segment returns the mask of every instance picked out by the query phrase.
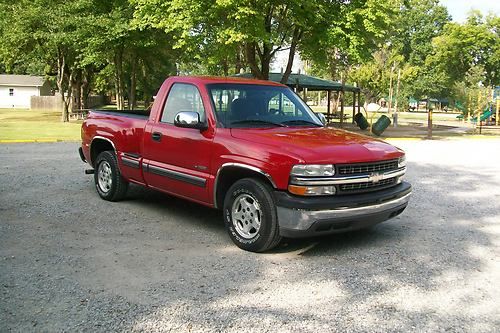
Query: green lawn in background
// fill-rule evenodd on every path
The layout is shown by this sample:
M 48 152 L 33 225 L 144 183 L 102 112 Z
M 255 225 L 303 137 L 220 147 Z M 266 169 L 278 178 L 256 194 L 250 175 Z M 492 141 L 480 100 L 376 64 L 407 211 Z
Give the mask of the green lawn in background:
M 400 122 L 427 121 L 428 116 L 427 112 L 398 112 L 398 119 Z M 459 113 L 446 112 L 433 112 L 433 121 L 452 121 L 461 122 L 456 118 Z M 388 116 L 392 119 L 392 112 L 390 116 L 387 112 L 368 112 L 368 116 L 370 119 L 373 115 L 374 122 L 382 115 Z M 320 106 L 311 106 L 313 111 L 326 113 L 326 107 Z M 344 108 L 344 112 L 350 119 L 352 116 L 352 106 L 348 106 Z M 363 111 L 362 111 L 363 115 L 367 114 Z
M 0 141 L 21 140 L 37 140 L 41 141 L 46 140 L 63 140 L 65 141 L 80 140 L 80 135 L 81 121 L 73 121 L 69 123 L 65 123 L 61 122 L 61 112 L 45 111 L 35 111 L 24 109 L 0 109 Z

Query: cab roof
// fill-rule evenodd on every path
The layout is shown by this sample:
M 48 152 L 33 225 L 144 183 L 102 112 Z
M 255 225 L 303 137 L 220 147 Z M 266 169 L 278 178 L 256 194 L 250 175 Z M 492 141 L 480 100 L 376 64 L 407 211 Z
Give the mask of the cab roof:
M 251 78 L 231 77 L 205 76 L 171 76 L 166 80 L 173 80 L 176 82 L 181 82 L 201 84 L 225 83 L 246 84 L 262 85 L 273 86 L 286 87 L 288 86 L 276 82 L 264 80 L 259 80 Z

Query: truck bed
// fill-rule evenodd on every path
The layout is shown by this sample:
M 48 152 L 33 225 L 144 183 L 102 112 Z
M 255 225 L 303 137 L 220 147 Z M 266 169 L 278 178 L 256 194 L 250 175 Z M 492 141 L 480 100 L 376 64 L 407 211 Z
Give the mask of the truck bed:
M 101 110 L 95 109 L 97 110 L 91 110 L 91 112 L 110 115 L 117 116 L 122 116 L 131 118 L 142 119 L 148 119 L 150 114 L 150 110 Z
M 86 120 L 83 125 L 83 133 L 82 141 L 89 142 L 96 136 L 106 138 L 114 142 L 120 142 L 121 144 L 115 146 L 117 153 L 122 152 L 140 154 L 140 145 L 143 139 L 143 132 L 149 118 L 149 110 L 91 110 Z

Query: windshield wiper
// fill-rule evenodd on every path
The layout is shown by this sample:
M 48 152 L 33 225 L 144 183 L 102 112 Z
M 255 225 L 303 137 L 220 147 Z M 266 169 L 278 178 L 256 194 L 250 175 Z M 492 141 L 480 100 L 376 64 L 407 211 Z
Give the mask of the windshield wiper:
M 282 122 L 282 124 L 286 124 L 293 125 L 295 124 L 312 125 L 319 127 L 323 127 L 324 126 L 317 123 L 311 121 L 305 120 L 301 120 L 301 119 L 299 120 L 290 120 Z
M 287 127 L 285 124 L 281 123 L 277 123 L 269 121 L 257 119 L 245 119 L 247 120 L 243 120 L 235 121 L 231 122 L 231 125 L 240 124 L 265 124 L 280 127 Z

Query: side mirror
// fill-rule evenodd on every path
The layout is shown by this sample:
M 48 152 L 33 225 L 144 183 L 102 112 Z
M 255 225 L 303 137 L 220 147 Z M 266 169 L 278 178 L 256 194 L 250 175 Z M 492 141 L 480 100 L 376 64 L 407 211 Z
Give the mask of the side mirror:
M 183 111 L 178 113 L 177 113 L 174 119 L 174 125 L 178 127 L 185 128 L 193 128 L 203 130 L 208 128 L 206 124 L 201 122 L 200 119 L 199 114 L 196 112 L 187 111 Z
M 327 121 L 326 118 L 323 113 L 317 112 L 315 113 L 316 115 L 323 125 L 326 125 Z

